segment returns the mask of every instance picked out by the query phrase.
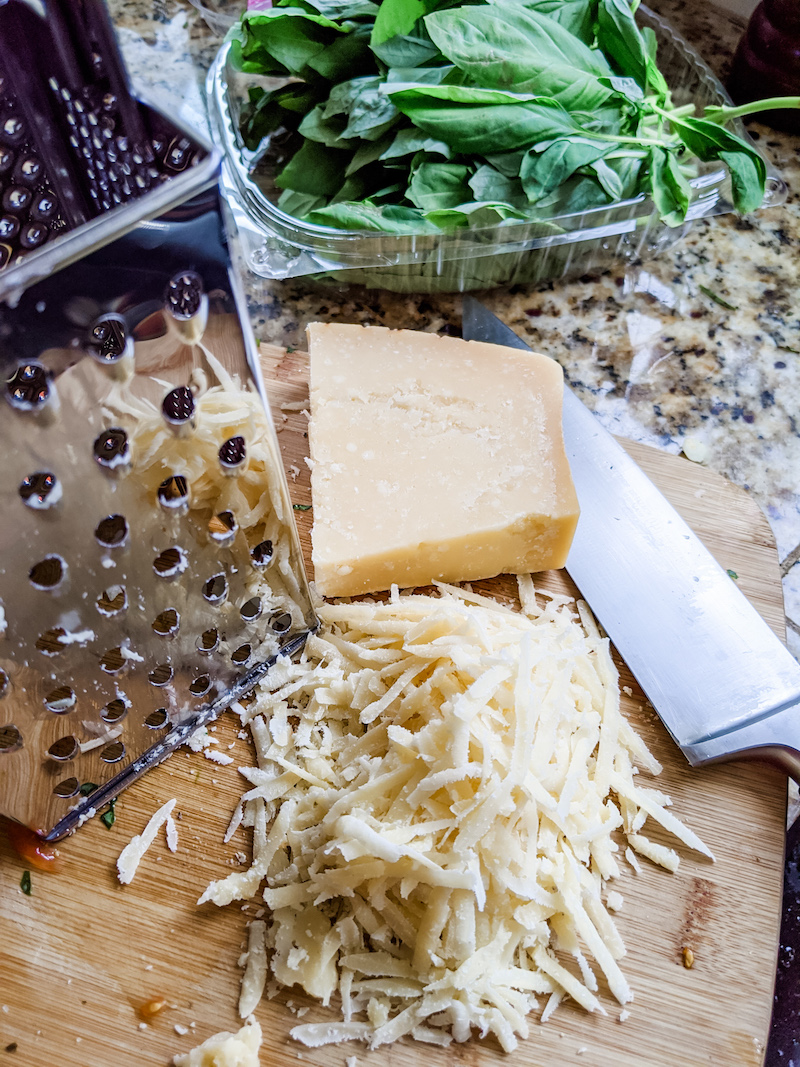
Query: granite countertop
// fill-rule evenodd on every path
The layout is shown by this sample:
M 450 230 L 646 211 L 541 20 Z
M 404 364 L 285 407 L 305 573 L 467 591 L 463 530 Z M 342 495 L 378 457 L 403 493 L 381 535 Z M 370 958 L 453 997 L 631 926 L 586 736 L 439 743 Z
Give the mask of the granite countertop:
M 534 348 L 557 357 L 574 389 L 612 431 L 691 457 L 748 489 L 766 514 L 775 534 L 782 571 L 789 648 L 800 659 L 800 227 L 800 139 L 754 123 L 749 128 L 790 187 L 785 205 L 764 209 L 744 219 L 730 214 L 696 222 L 684 239 L 657 259 L 573 281 L 500 289 L 481 295 L 484 302 Z M 187 0 L 111 0 L 109 4 L 134 81 L 162 101 L 186 123 L 206 126 L 202 79 L 221 41 Z M 271 282 L 250 276 L 245 279 L 256 337 L 275 344 L 298 345 L 307 322 L 319 319 L 459 333 L 460 299 L 452 296 L 413 296 L 301 282 Z M 800 819 L 792 829 L 787 856 L 787 893 L 778 976 L 779 1010 L 767 1060 L 769 1067 L 788 1061 L 800 1046 L 795 1020 L 800 1002 L 790 956 L 800 945 Z M 694 0 L 648 0 L 651 7 L 694 44 L 722 81 L 745 22 L 731 12 Z M 204 1 L 231 11 L 245 6 L 235 0 Z
M 536 349 L 557 357 L 578 394 L 614 432 L 677 452 L 683 451 L 748 489 L 766 513 L 774 531 L 782 567 L 789 648 L 800 657 L 800 275 L 800 139 L 753 123 L 750 128 L 790 187 L 786 203 L 742 218 L 730 214 L 696 222 L 687 237 L 658 258 L 632 267 L 570 282 L 500 289 L 483 295 L 484 302 Z M 221 40 L 187 0 L 112 0 L 110 5 L 133 80 L 179 111 L 183 121 L 206 125 L 202 80 Z M 294 281 L 273 283 L 250 276 L 246 279 L 253 323 L 258 339 L 291 346 L 300 343 L 306 323 L 316 318 L 451 332 L 460 330 L 460 301 L 454 296 L 414 296 Z M 651 0 L 651 6 L 693 43 L 722 80 L 745 22 L 724 10 L 689 0 Z M 231 0 L 209 6 L 231 11 L 242 5 Z

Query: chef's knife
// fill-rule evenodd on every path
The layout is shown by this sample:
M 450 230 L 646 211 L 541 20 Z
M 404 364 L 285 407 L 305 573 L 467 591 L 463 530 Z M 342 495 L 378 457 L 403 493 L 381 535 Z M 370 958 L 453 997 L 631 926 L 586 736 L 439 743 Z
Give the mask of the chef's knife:
M 794 779 L 800 781 L 800 666 L 657 488 L 570 389 L 564 389 L 563 434 L 581 512 L 566 568 L 691 765 L 742 756 L 777 759 Z M 529 351 L 529 346 L 473 297 L 463 297 L 463 337 Z

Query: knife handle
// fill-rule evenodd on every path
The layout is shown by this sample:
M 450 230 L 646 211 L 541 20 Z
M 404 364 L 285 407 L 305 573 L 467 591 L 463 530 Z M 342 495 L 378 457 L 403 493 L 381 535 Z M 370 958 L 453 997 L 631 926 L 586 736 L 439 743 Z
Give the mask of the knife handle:
M 777 763 L 800 785 L 800 701 L 781 706 L 754 721 L 691 745 L 684 745 L 682 749 L 693 767 L 733 758 L 755 758 Z

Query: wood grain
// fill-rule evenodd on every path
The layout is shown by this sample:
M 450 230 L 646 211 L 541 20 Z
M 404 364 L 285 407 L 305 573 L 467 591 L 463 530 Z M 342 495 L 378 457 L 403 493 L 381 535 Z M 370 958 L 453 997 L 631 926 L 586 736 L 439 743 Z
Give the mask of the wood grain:
M 57 874 L 32 873 L 33 895 L 25 897 L 18 887 L 25 865 L 0 837 L 0 1062 L 35 1067 L 160 1067 L 216 1030 L 237 1028 L 238 960 L 247 922 L 259 905 L 196 908 L 195 902 L 208 882 L 238 866 L 250 843 L 240 831 L 227 846 L 220 841 L 241 787 L 236 767 L 251 757 L 232 717 L 225 716 L 216 729 L 222 747 L 232 744 L 233 765 L 220 767 L 197 754 L 178 753 L 126 792 L 117 803 L 117 822 L 111 830 L 95 819 L 62 846 L 63 870 Z M 617 887 L 626 900 L 618 922 L 629 953 L 621 965 L 636 995 L 626 1022 L 606 990 L 602 998 L 608 1014 L 591 1016 L 564 1004 L 544 1027 L 531 1017 L 531 1036 L 510 1058 L 492 1041 L 474 1040 L 446 1051 L 405 1041 L 369 1054 L 359 1047 L 302 1050 L 287 1036 L 298 1008 L 309 1008 L 302 1021 L 321 1021 L 332 1014 L 291 989 L 262 1004 L 257 1014 L 266 1033 L 261 1062 L 271 1067 L 297 1062 L 313 1067 L 343 1067 L 346 1056 L 356 1055 L 359 1067 L 441 1067 L 455 1063 L 478 1067 L 503 1063 L 523 1067 L 696 1067 L 703 1064 L 752 1067 L 762 1064 L 769 1022 L 779 929 L 786 788 L 785 776 L 767 765 L 738 763 L 691 771 L 622 664 L 625 711 L 665 765 L 658 784 L 673 797 L 675 813 L 699 833 L 717 856 L 713 864 L 683 851 L 679 871 L 674 876 L 647 864 L 640 875 L 625 873 Z M 783 606 L 777 556 L 767 521 L 744 491 L 690 462 L 626 442 L 627 448 L 665 492 L 779 635 L 783 636 Z M 294 503 L 310 504 L 305 413 L 296 409 L 307 398 L 306 355 L 262 346 L 264 371 Z M 177 855 L 169 854 L 162 838 L 152 846 L 132 884 L 122 888 L 115 879 L 115 858 L 160 803 L 178 797 L 180 843 Z M 136 1013 L 138 1005 L 164 993 L 171 1005 L 143 1029 Z M 308 559 L 311 512 L 296 512 L 302 543 Z M 538 585 L 570 590 L 564 573 L 537 576 Z M 500 596 L 513 596 L 513 581 L 502 578 L 482 585 Z M 694 968 L 682 966 L 682 948 L 692 948 Z M 191 1029 L 182 1037 L 174 1025 Z

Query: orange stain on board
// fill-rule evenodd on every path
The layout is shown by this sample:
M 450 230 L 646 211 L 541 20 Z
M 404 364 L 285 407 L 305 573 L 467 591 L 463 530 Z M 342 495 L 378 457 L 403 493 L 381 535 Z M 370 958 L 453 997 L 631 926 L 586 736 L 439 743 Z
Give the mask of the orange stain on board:
M 47 843 L 36 833 L 23 825 L 8 819 L 2 819 L 9 842 L 22 860 L 28 865 L 37 870 L 54 872 L 60 870 L 63 864 L 59 851 L 54 846 Z

